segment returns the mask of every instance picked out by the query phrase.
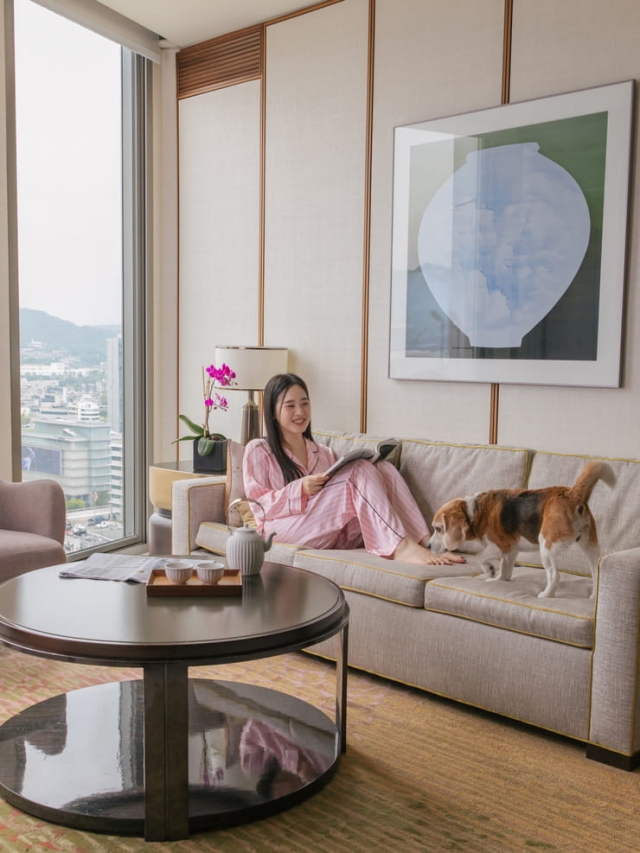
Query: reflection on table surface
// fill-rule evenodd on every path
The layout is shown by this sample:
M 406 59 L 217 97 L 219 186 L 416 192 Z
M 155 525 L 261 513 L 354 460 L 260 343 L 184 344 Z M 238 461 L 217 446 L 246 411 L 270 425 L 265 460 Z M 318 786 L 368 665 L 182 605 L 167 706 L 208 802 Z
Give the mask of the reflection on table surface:
M 0 727 L 0 776 L 3 788 L 25 799 L 67 813 L 103 815 L 112 818 L 144 818 L 143 731 L 143 688 L 141 680 L 103 684 L 61 695 L 32 706 Z M 231 812 L 292 794 L 323 775 L 337 761 L 339 746 L 335 725 L 324 713 L 294 697 L 251 685 L 192 678 L 189 683 L 189 732 L 188 736 L 190 815 Z

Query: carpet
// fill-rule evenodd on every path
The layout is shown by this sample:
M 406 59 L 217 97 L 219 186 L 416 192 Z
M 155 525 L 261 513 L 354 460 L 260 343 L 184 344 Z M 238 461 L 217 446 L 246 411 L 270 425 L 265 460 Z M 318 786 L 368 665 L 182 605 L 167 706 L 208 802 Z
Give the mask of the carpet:
M 282 814 L 241 827 L 199 833 L 184 841 L 147 843 L 139 838 L 110 836 L 68 829 L 30 817 L 0 801 L 0 851 L 11 853 L 50 851 L 85 853 L 145 851 L 152 853 L 364 853 L 395 850 L 399 853 L 442 853 L 448 851 L 503 853 L 522 851 L 593 853 L 635 851 L 640 844 L 640 772 L 629 773 L 587 760 L 580 744 L 361 673 L 349 672 L 348 749 L 333 780 L 314 797 Z M 0 722 L 32 703 L 69 690 L 103 682 L 141 677 L 140 670 L 75 665 L 28 656 L 4 649 L 0 653 Z M 197 676 L 240 681 L 270 687 L 308 700 L 331 715 L 335 704 L 335 668 L 331 662 L 300 653 L 253 662 L 192 670 Z

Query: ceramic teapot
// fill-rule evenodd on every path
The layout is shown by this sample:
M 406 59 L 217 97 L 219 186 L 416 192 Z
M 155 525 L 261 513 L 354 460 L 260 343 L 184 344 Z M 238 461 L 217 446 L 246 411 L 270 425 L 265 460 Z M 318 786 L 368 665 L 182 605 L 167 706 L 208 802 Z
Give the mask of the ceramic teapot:
M 259 574 L 263 564 L 265 552 L 270 550 L 275 533 L 270 534 L 266 541 L 255 529 L 245 524 L 240 528 L 232 529 L 227 544 L 226 550 L 227 564 L 229 569 L 241 571 L 242 576 Z M 231 502 L 230 506 L 239 503 L 241 499 Z

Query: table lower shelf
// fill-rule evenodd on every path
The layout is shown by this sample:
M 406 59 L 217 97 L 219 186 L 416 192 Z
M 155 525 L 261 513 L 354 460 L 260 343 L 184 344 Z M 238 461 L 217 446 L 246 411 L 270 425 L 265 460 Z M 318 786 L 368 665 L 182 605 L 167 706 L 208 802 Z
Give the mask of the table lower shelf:
M 39 818 L 79 829 L 117 834 L 144 835 L 144 683 L 137 680 L 96 685 L 56 696 L 28 708 L 0 726 L 0 794 L 12 805 Z M 327 783 L 336 771 L 341 743 L 335 724 L 327 715 L 300 699 L 269 689 L 234 682 L 189 679 L 189 831 L 232 826 L 277 813 L 309 797 Z

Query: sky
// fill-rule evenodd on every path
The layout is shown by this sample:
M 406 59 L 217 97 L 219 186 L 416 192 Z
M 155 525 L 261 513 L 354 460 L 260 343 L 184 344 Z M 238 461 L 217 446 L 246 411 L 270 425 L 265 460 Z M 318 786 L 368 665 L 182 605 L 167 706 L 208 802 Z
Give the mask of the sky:
M 80 325 L 121 324 L 121 76 L 120 47 L 28 0 L 15 0 L 16 64 L 16 111 L 20 306 L 40 310 Z

